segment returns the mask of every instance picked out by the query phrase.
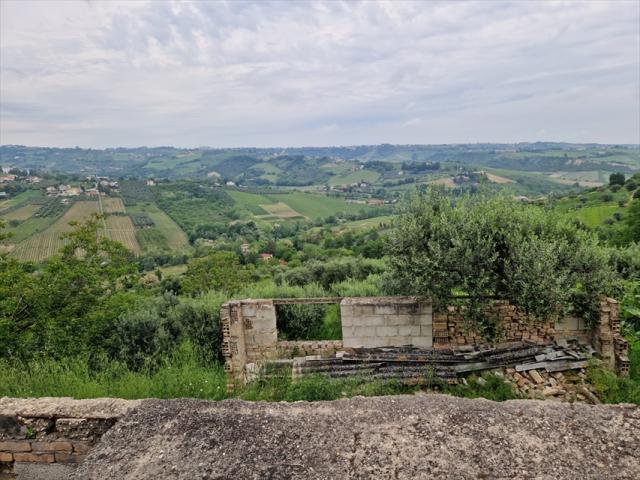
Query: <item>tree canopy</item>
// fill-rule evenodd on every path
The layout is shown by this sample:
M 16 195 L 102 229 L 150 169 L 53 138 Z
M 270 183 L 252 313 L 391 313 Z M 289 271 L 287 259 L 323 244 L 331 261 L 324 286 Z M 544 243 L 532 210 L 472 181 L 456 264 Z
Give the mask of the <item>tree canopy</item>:
M 496 334 L 496 324 L 483 313 L 490 298 L 505 299 L 539 319 L 572 312 L 592 321 L 596 319 L 598 296 L 604 293 L 610 293 L 616 283 L 614 274 L 608 263 L 608 252 L 600 247 L 594 235 L 577 227 L 575 223 L 553 212 L 517 203 L 510 199 L 478 196 L 455 199 L 436 189 L 431 189 L 423 194 L 416 194 L 399 220 L 389 242 L 390 270 L 387 285 L 391 293 L 430 296 L 437 306 L 448 305 L 466 297 L 466 315 L 489 337 Z

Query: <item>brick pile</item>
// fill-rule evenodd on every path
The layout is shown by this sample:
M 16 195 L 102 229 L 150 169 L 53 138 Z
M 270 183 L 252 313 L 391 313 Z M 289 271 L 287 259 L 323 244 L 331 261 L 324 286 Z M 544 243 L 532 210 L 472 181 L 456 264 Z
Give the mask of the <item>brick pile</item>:
M 507 381 L 511 383 L 523 397 L 534 399 L 545 399 L 558 401 L 573 402 L 600 403 L 593 388 L 587 381 L 587 375 L 585 369 L 549 373 L 543 370 L 531 370 L 524 372 L 518 372 L 512 368 L 506 368 L 502 373 Z

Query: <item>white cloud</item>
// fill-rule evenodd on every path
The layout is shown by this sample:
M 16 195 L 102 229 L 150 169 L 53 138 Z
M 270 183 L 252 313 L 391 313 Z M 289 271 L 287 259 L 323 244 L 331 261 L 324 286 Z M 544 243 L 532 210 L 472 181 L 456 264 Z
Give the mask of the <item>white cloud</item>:
M 612 143 L 640 143 L 640 5 L 637 1 L 559 2 L 213 2 L 36 2 L 4 0 L 0 3 L 0 143 L 43 145 L 126 146 L 171 144 L 185 146 L 329 145 L 334 144 L 557 140 Z

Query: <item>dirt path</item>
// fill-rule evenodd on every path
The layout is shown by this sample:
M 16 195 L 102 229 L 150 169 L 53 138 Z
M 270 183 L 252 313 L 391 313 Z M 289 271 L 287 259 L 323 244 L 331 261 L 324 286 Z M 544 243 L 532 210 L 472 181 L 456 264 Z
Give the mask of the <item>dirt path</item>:
M 129 413 L 111 429 L 76 472 L 76 479 L 347 479 L 413 479 L 418 478 L 475 479 L 479 478 L 594 479 L 633 479 L 640 471 L 640 410 L 637 406 L 596 406 L 524 400 L 499 403 L 483 400 L 460 399 L 441 395 L 352 398 L 333 402 L 257 403 L 238 401 L 211 402 L 190 400 L 146 401 Z

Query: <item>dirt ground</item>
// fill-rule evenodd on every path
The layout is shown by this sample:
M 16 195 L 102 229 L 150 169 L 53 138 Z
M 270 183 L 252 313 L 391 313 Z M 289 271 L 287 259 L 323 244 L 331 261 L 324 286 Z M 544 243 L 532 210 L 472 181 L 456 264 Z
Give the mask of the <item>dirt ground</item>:
M 637 479 L 640 471 L 640 407 L 628 405 L 608 406 L 522 400 L 499 403 L 481 399 L 474 400 L 438 395 L 350 398 L 331 402 L 253 403 L 236 400 L 217 402 L 189 400 L 146 400 L 125 415 L 102 439 L 74 474 L 75 479 L 412 479 L 419 478 L 472 479 L 558 479 Z

